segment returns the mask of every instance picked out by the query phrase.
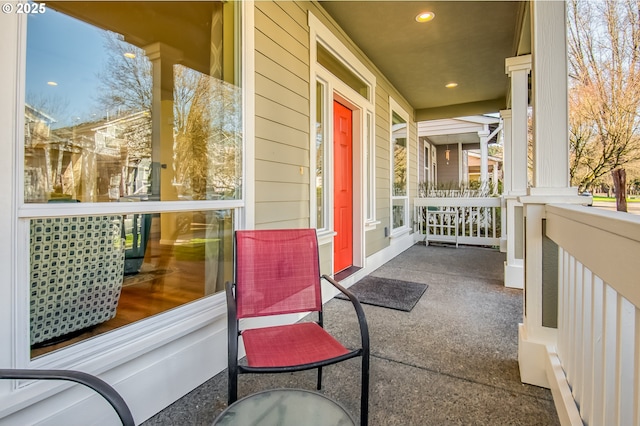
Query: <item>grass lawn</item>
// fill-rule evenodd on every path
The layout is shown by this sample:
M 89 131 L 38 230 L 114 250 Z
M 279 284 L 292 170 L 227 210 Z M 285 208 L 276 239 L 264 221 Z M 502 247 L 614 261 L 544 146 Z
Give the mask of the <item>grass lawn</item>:
M 615 197 L 614 197 L 593 196 L 593 201 L 596 202 L 610 202 L 615 203 L 616 201 Z M 640 203 L 640 197 L 636 196 L 629 197 L 628 195 L 627 199 L 627 203 Z

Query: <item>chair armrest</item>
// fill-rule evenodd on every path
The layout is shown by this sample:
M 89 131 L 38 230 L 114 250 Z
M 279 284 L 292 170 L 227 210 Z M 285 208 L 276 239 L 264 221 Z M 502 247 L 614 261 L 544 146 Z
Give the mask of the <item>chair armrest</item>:
M 357 298 L 350 292 L 329 276 L 325 274 L 321 277 L 330 283 L 342 293 L 349 298 L 355 309 L 359 324 L 362 344 L 363 355 L 369 356 L 369 335 L 368 326 L 363 308 Z
M 233 291 L 233 283 L 229 282 L 226 282 L 225 286 L 227 305 L 228 346 L 229 368 L 237 364 L 238 350 L 238 343 L 239 329 L 237 315 L 237 307 L 235 297 Z
M 51 380 L 64 380 L 79 383 L 90 388 L 102 396 L 115 410 L 124 426 L 134 426 L 135 424 L 132 414 L 124 399 L 121 396 L 114 388 L 100 378 L 83 372 L 71 370 L 48 370 L 26 369 L 0 369 L 0 379 Z

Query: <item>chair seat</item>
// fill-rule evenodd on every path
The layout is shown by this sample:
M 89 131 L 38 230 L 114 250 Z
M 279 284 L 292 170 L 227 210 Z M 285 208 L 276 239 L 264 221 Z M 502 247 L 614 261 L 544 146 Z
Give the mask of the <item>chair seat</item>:
M 317 362 L 344 355 L 350 352 L 344 346 L 317 324 L 312 322 L 305 322 L 288 325 L 245 330 L 242 334 L 247 356 L 247 362 L 250 367 L 281 367 L 302 365 Z

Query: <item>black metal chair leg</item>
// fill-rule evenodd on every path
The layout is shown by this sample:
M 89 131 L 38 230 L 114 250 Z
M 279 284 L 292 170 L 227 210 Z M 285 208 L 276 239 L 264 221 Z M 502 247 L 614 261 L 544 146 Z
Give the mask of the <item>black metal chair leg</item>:
M 361 426 L 368 426 L 368 413 L 369 381 L 369 353 L 363 354 L 362 365 L 361 398 Z
M 317 386 L 317 390 L 321 390 L 322 388 L 322 367 L 319 367 L 318 370 Z
M 231 373 L 229 373 L 228 394 L 228 405 L 230 405 L 236 401 L 237 399 L 237 376 L 235 376 L 235 380 Z

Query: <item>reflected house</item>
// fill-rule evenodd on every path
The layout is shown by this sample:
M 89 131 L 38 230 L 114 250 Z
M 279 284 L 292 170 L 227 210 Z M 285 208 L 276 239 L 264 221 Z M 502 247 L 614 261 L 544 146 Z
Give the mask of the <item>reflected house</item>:
M 150 111 L 140 111 L 123 117 L 106 121 L 90 127 L 88 131 L 94 133 L 95 143 L 95 155 L 105 157 L 99 163 L 105 165 L 110 170 L 106 171 L 107 176 L 101 177 L 102 170 L 98 171 L 98 192 L 101 196 L 108 195 L 109 199 L 116 200 L 125 197 L 131 197 L 145 199 L 150 192 L 151 154 L 150 138 L 151 132 Z M 105 192 L 104 184 L 108 182 L 108 187 Z M 77 132 L 82 133 L 83 129 L 78 127 Z
M 25 174 L 30 192 L 25 197 L 30 200 L 67 199 L 89 202 L 108 200 L 117 200 L 123 197 L 147 197 L 150 173 L 150 125 L 149 112 L 145 111 L 114 119 L 80 123 L 71 127 L 51 128 L 55 120 L 27 105 L 25 115 L 27 133 L 25 137 Z
M 580 206 L 586 201 L 569 182 L 567 88 L 566 1 L 428 1 L 436 17 L 428 23 L 415 21 L 422 3 L 411 1 L 244 1 L 47 1 L 42 15 L 0 14 L 1 138 L 7 154 L 0 156 L 0 184 L 6 208 L 0 210 L 0 268 L 7 276 L 0 290 L 0 368 L 77 369 L 102 377 L 123 394 L 139 424 L 227 368 L 225 282 L 233 280 L 234 251 L 233 234 L 236 229 L 316 228 L 322 273 L 337 276 L 346 288 L 424 238 L 415 224 L 421 181 L 464 180 L 462 151 L 478 148 L 459 140 L 452 143 L 421 133 L 423 123 L 470 116 L 487 129 L 473 129 L 482 157 L 500 122 L 504 136 L 503 195 L 493 199 L 503 214 L 499 244 L 506 253 L 504 284 L 522 291 L 526 309 L 518 329 L 518 360 L 522 382 L 551 388 L 560 418 L 579 417 L 592 400 L 596 412 L 607 398 L 577 395 L 591 370 L 603 377 L 612 370 L 637 379 L 640 363 L 638 334 L 640 296 L 632 270 L 640 247 L 639 222 Z M 59 256 L 65 263 L 76 250 L 71 244 L 36 250 L 32 240 L 38 222 L 81 222 L 98 216 L 123 225 L 110 241 L 113 247 L 126 247 L 136 264 L 117 274 L 122 286 L 115 317 L 54 345 L 34 349 L 30 335 L 33 288 L 28 277 L 40 256 Z M 0 383 L 0 424 L 115 423 L 115 415 L 95 397 L 61 383 Z M 607 405 L 617 407 L 637 425 L 640 384 L 617 376 L 593 387 L 623 398 Z M 70 98 L 72 117 L 39 106 L 51 95 Z M 101 120 L 73 121 L 73 116 L 89 116 L 91 102 L 120 113 Z M 623 364 L 589 367 L 576 360 L 575 353 L 593 353 L 593 359 L 618 360 Z M 528 108 L 532 107 L 533 178 L 528 181 Z M 105 265 L 90 266 L 82 258 L 73 266 L 104 279 Z M 71 278 L 45 283 L 56 291 L 78 283 L 72 270 Z M 611 340 L 585 327 L 606 322 Z M 489 166 L 481 165 L 481 177 L 489 180 Z M 58 86 L 45 85 L 53 73 Z M 444 175 L 449 160 L 452 179 Z M 579 344 L 594 342 L 589 352 Z

